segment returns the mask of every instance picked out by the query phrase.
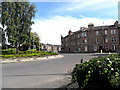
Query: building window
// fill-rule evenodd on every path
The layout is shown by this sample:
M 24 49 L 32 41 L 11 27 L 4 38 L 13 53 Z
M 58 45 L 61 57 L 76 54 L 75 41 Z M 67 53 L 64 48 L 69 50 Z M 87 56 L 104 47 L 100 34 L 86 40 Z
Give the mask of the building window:
M 108 43 L 108 39 L 106 37 L 105 42 L 106 43 Z
M 81 48 L 78 48 L 78 52 L 81 52 Z
M 83 42 L 84 43 L 85 43 L 84 39 Z
M 86 45 L 85 47 L 85 51 L 88 51 L 88 49 Z
M 117 45 L 112 45 L 112 50 L 116 50 L 117 49 Z
M 85 38 L 84 42 L 87 43 L 87 40 Z
M 115 30 L 111 30 L 111 34 L 116 34 L 116 30 L 114 29 Z
M 79 35 L 78 33 L 78 37 L 79 39 Z
M 108 50 L 109 50 L 109 46 L 105 46 L 105 49 Z
M 86 37 L 87 36 L 87 32 L 82 32 L 82 37 Z
M 96 33 L 97 37 L 99 34 L 99 32 L 97 30 Z
M 107 35 L 107 30 L 105 30 L 105 35 Z
M 85 38 L 87 35 L 87 33 L 85 31 L 84 34 Z
M 97 51 L 97 46 L 94 46 L 94 51 Z
M 100 40 L 96 39 L 96 43 L 100 42 L 98 41 Z
M 118 38 L 114 37 L 112 38 L 112 42 L 116 42 L 117 40 L 116 39 Z
M 76 35 L 72 36 L 75 37 L 75 36 Z
M 86 38 L 84 41 L 83 39 L 83 43 L 87 43 L 87 42 Z
M 80 44 L 79 40 L 78 42 L 77 42 L 79 46 Z

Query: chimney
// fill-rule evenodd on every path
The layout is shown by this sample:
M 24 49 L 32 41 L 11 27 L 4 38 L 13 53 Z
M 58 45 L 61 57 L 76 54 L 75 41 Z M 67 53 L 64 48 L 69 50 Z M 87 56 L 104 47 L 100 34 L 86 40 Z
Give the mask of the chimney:
M 92 29 L 94 26 L 94 24 L 93 23 L 89 23 L 88 26 L 88 28 Z
M 68 33 L 70 35 L 72 35 L 72 31 L 70 29 Z

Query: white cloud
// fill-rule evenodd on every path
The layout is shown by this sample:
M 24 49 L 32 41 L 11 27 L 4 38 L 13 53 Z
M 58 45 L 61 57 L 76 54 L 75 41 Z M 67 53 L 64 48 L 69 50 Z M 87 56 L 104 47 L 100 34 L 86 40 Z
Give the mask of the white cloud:
M 64 5 L 58 9 L 56 9 L 56 11 L 60 12 L 71 11 L 77 10 L 75 11 L 80 10 L 81 10 L 84 11 L 82 10 L 86 11 L 86 9 L 91 10 L 97 10 L 106 8 L 110 8 L 112 6 L 116 5 L 117 6 L 119 0 L 77 0 L 80 2 L 72 2 Z
M 85 17 L 81 15 L 80 16 L 84 17 L 82 18 L 78 18 L 67 16 L 55 16 L 49 19 L 39 20 L 35 20 L 35 25 L 32 26 L 33 32 L 37 32 L 39 35 L 41 39 L 41 42 L 44 43 L 55 44 L 60 45 L 61 43 L 61 39 L 60 35 L 66 36 L 67 35 L 69 30 L 71 29 L 72 31 L 76 31 L 80 29 L 80 27 L 87 27 L 88 23 L 92 23 L 96 26 L 98 26 L 103 25 L 103 21 L 105 26 L 106 25 L 111 25 L 116 21 L 112 19 L 103 19 L 95 18 Z

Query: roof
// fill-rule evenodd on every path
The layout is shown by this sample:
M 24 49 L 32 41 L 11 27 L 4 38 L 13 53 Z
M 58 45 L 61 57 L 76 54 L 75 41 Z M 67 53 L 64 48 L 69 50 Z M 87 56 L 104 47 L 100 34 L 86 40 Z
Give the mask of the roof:
M 89 23 L 88 25 L 92 25 L 94 27 L 91 29 L 96 30 L 100 30 L 104 29 L 113 28 L 117 26 L 118 27 L 120 27 L 120 25 L 117 20 L 113 25 L 106 25 L 98 26 L 94 26 L 94 24 L 93 23 Z M 73 32 L 71 31 L 73 34 L 70 35 L 78 34 L 76 33 L 83 32 L 89 30 L 89 26 L 88 28 L 84 27 L 81 27 L 80 30 Z M 68 35 L 63 38 L 67 38 L 70 34 L 69 33 Z

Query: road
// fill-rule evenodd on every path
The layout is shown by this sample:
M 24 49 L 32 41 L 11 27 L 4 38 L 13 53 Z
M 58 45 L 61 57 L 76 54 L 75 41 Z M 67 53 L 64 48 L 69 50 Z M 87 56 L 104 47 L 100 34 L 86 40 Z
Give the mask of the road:
M 81 54 L 77 53 L 75 54 L 61 54 L 65 56 L 62 58 L 55 59 L 51 60 L 47 60 L 32 62 L 13 63 L 6 64 L 2 64 L 2 84 L 3 88 L 57 88 L 65 84 L 69 81 L 68 78 L 69 76 L 70 78 L 69 72 L 74 68 L 77 63 L 80 63 L 80 59 L 84 59 L 84 61 L 90 60 L 90 59 L 98 56 L 98 54 Z

